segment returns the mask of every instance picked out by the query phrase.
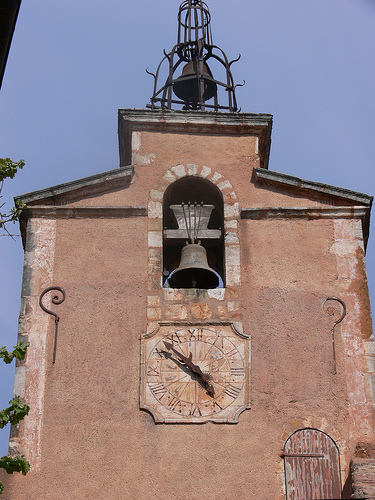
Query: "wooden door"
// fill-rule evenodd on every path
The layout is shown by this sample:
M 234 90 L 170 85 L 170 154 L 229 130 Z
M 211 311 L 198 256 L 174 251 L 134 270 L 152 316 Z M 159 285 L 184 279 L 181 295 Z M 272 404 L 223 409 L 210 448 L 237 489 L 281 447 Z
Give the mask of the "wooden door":
M 315 429 L 302 429 L 297 431 L 287 440 L 284 450 L 285 469 L 286 479 L 287 500 L 306 500 L 337 499 L 341 499 L 341 492 L 339 468 L 339 455 L 337 447 L 332 439 L 327 435 L 322 432 Z

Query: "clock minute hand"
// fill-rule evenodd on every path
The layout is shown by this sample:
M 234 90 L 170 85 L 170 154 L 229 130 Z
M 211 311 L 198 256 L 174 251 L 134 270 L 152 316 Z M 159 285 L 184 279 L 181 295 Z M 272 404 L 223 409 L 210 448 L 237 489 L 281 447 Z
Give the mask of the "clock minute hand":
M 192 369 L 193 369 L 193 365 L 194 366 L 191 360 L 192 359 L 192 355 L 191 352 L 189 358 L 186 357 L 181 353 L 174 348 L 173 345 L 165 341 L 163 341 L 165 346 L 167 349 L 172 351 L 178 356 L 181 361 Z
M 192 361 L 192 353 L 190 353 L 188 358 L 174 348 L 173 345 L 165 341 L 163 341 L 166 348 L 174 352 L 184 364 L 185 364 L 195 373 L 200 376 L 204 383 L 206 387 L 208 392 L 212 395 L 214 395 L 214 387 L 209 383 L 209 379 L 211 378 L 209 374 L 204 374 L 198 365 L 195 365 Z
M 174 352 L 184 364 L 185 364 L 195 373 L 196 373 L 202 377 L 203 379 L 208 380 L 209 376 L 205 374 L 201 371 L 200 367 L 196 365 L 192 362 L 192 353 L 189 354 L 189 357 L 186 357 L 181 353 L 174 348 L 172 344 L 169 343 L 164 341 L 166 348 Z

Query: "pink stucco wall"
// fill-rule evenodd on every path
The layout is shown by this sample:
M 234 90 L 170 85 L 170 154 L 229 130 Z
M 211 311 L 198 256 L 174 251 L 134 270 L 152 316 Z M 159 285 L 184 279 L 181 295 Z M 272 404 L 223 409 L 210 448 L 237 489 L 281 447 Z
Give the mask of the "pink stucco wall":
M 31 302 L 51 283 L 64 287 L 68 298 L 60 307 L 56 364 L 51 364 L 54 322 L 35 308 L 29 317 L 29 340 L 31 344 L 23 370 L 25 396 L 31 404 L 30 423 L 22 422 L 14 442 L 31 460 L 31 472 L 25 477 L 15 475 L 6 479 L 5 499 L 175 499 L 246 499 L 279 500 L 285 498 L 282 451 L 287 437 L 300 427 L 315 427 L 329 434 L 339 447 L 343 484 L 349 473 L 349 463 L 359 442 L 373 443 L 373 412 L 364 343 L 371 337 L 367 287 L 365 280 L 363 243 L 360 222 L 352 219 L 304 218 L 245 220 L 240 217 L 241 208 L 262 207 L 325 207 L 333 204 L 327 196 L 311 198 L 285 190 L 270 189 L 253 181 L 252 168 L 259 165 L 257 135 L 209 135 L 149 132 L 133 131 L 133 161 L 136 172 L 130 188 L 68 202 L 76 206 L 147 206 L 155 191 L 163 192 L 173 179 L 183 174 L 172 167 L 196 165 L 194 172 L 219 185 L 224 178 L 231 186 L 222 186 L 226 202 L 231 208 L 228 227 L 236 230 L 239 248 L 239 282 L 218 298 L 180 296 L 171 300 L 189 309 L 194 304 L 211 309 L 219 322 L 222 309 L 236 302 L 236 315 L 225 318 L 242 324 L 243 331 L 251 337 L 251 409 L 241 414 L 238 425 L 211 424 L 197 425 L 155 424 L 151 415 L 139 409 L 140 369 L 140 342 L 148 327 L 147 308 L 156 304 L 164 316 L 167 304 L 165 290 L 150 288 L 149 231 L 163 231 L 159 217 L 144 217 L 79 219 L 59 218 L 54 221 L 54 242 L 47 243 L 50 226 L 40 223 L 37 240 L 27 256 L 32 270 L 27 300 Z M 346 303 L 347 317 L 334 329 L 337 373 L 333 373 L 332 320 L 323 307 L 328 297 L 338 297 Z M 52 260 L 41 281 L 34 262 L 43 241 Z

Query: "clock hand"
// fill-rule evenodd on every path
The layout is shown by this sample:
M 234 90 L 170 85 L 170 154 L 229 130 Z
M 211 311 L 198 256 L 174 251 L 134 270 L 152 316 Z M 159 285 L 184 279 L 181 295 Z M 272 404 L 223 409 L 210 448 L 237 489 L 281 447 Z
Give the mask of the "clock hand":
M 192 362 L 192 353 L 189 353 L 189 357 L 186 357 L 181 353 L 174 348 L 173 345 L 165 341 L 163 341 L 166 348 L 174 352 L 181 361 L 187 366 L 202 379 L 206 388 L 208 393 L 213 396 L 214 394 L 214 387 L 209 382 L 211 375 L 203 373 L 199 366 Z
M 205 380 L 207 380 L 211 377 L 207 374 L 204 374 L 201 370 L 199 366 L 195 365 L 192 361 L 192 353 L 189 354 L 189 357 L 186 357 L 181 353 L 174 348 L 172 344 L 169 343 L 164 341 L 166 348 L 174 352 L 180 359 L 185 364 L 195 373 L 196 373 L 200 376 Z

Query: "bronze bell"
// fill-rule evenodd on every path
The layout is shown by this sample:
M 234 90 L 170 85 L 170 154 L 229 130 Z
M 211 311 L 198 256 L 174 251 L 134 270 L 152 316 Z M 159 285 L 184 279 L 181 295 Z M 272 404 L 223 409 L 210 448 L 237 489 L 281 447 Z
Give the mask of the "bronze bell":
M 196 68 L 197 62 L 191 61 L 184 66 L 181 76 L 177 78 L 173 85 L 173 90 L 176 96 L 185 102 L 197 102 L 200 100 L 199 91 L 199 83 L 198 74 Z M 207 64 L 203 63 L 203 74 L 204 86 L 203 101 L 207 101 L 217 94 L 217 84 L 213 81 L 211 72 Z
M 207 261 L 207 253 L 205 248 L 198 244 L 193 243 L 191 244 L 187 243 L 185 247 L 183 247 L 181 254 L 181 258 L 179 266 L 172 274 L 168 281 L 171 288 L 195 288 L 206 289 L 217 288 L 219 285 L 219 280 L 218 276 L 213 269 L 210 268 Z

